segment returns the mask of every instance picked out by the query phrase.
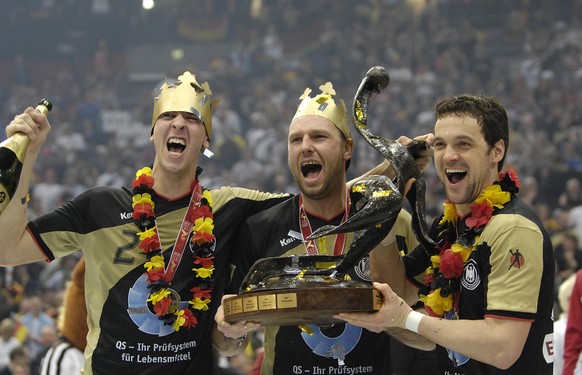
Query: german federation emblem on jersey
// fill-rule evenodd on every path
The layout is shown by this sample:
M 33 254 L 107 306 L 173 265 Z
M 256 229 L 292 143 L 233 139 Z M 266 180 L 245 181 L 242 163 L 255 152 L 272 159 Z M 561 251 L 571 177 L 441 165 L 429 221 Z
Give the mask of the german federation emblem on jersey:
M 463 287 L 468 290 L 475 290 L 480 283 L 480 278 L 479 274 L 478 269 L 474 260 L 470 258 L 466 263 L 464 269 L 463 275 L 461 281 Z

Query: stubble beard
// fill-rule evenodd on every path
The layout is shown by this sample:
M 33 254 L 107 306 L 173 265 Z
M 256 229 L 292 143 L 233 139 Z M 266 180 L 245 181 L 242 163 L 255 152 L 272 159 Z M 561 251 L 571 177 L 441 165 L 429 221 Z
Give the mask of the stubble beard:
M 443 182 L 443 186 L 446 193 L 448 199 L 457 205 L 469 204 L 470 205 L 477 199 L 480 194 L 482 189 L 475 183 L 473 182 L 468 183 L 466 188 L 460 193 L 452 191 L 451 187 L 446 184 L 448 183 Z M 451 199 L 452 196 L 456 196 L 456 198 Z

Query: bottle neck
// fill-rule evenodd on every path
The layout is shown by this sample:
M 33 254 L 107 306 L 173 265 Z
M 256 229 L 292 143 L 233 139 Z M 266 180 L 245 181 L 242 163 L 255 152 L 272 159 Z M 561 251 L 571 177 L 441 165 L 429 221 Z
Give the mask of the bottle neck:
M 22 163 L 24 161 L 24 157 L 26 153 L 26 150 L 30 142 L 30 138 L 26 135 L 22 133 L 15 133 L 9 138 L 0 144 L 0 146 L 11 150 Z

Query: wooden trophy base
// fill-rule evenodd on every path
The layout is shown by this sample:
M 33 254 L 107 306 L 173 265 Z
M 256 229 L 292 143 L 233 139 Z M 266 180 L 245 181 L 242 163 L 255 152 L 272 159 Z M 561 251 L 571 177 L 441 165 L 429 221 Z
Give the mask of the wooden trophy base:
M 295 288 L 255 291 L 245 293 L 225 299 L 223 304 L 225 315 L 225 320 L 230 323 L 241 321 L 252 321 L 267 325 L 304 325 L 308 324 L 327 325 L 342 321 L 332 317 L 333 315 L 342 312 L 369 312 L 378 311 L 382 305 L 382 294 L 371 287 L 322 287 L 299 289 Z

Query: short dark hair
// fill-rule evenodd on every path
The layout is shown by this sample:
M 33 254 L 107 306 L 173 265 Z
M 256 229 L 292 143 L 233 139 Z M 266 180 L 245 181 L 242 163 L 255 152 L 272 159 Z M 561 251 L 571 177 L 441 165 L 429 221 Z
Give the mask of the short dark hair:
M 22 357 L 27 356 L 28 353 L 26 348 L 23 346 L 18 346 L 14 348 L 9 352 L 9 357 L 10 361 L 13 361 L 17 359 Z
M 505 142 L 505 152 L 498 164 L 498 171 L 501 171 L 509 148 L 509 136 L 508 117 L 506 111 L 497 99 L 492 96 L 463 94 L 459 96 L 445 98 L 437 103 L 435 110 L 435 118 L 437 120 L 452 114 L 459 115 L 468 115 L 476 119 L 486 142 L 491 149 L 501 139 Z

